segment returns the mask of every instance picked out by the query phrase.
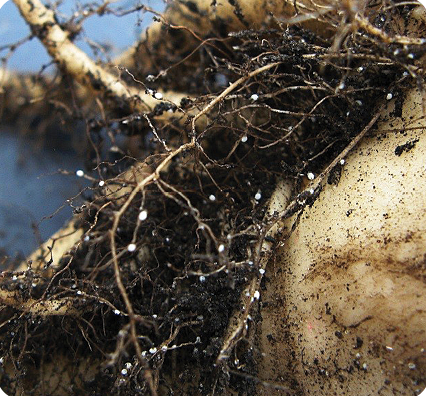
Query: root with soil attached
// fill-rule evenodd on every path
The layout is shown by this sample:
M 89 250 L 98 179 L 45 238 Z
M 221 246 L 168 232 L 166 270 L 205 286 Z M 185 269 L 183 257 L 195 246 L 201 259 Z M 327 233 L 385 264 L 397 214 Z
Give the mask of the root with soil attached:
M 113 75 L 109 66 L 93 62 L 73 44 L 73 37 L 53 11 L 38 1 L 14 0 L 33 32 L 43 42 L 64 77 L 57 88 L 59 108 L 74 109 L 63 94 L 69 80 L 78 92 L 72 100 L 80 103 L 89 143 L 87 178 L 93 182 L 85 205 L 76 208 L 73 220 L 36 251 L 16 271 L 4 272 L 0 282 L 0 349 L 3 362 L 2 387 L 12 395 L 89 395 L 94 394 L 153 395 L 392 394 L 412 394 L 425 386 L 425 312 L 424 185 L 415 179 L 423 177 L 424 83 L 425 26 L 420 6 L 416 2 L 330 1 L 174 1 L 135 45 L 115 60 L 118 73 Z M 22 75 L 3 83 L 4 110 L 13 120 L 13 99 L 23 90 Z M 43 79 L 34 84 L 33 96 L 47 95 L 53 80 Z M 128 136 L 129 151 L 116 154 L 115 137 Z M 46 111 L 39 102 L 35 111 Z M 101 11 L 109 12 L 107 1 Z

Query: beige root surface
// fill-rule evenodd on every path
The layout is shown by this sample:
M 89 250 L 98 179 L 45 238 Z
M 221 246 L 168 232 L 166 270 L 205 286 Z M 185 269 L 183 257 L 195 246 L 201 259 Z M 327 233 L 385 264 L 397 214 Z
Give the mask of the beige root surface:
M 376 131 L 366 138 L 346 161 L 338 187 L 327 185 L 313 206 L 305 209 L 296 228 L 267 269 L 267 289 L 262 295 L 262 321 L 259 330 L 259 339 L 263 357 L 260 372 L 262 379 L 289 386 L 286 379 L 293 370 L 303 394 L 328 395 L 378 394 L 383 395 L 410 395 L 424 388 L 426 367 L 426 209 L 425 166 L 426 142 L 424 138 L 425 121 L 422 115 L 422 94 L 413 89 L 405 99 L 401 118 L 395 118 L 392 114 L 394 102 L 388 106 Z M 419 139 L 413 148 L 396 156 L 395 148 Z M 260 388 L 259 394 L 269 395 L 282 393 Z M 297 219 L 292 218 L 286 224 L 287 232 Z
M 57 62 L 60 68 L 62 68 L 70 75 L 85 86 L 95 91 L 108 91 L 117 98 L 129 102 L 133 101 L 135 96 L 138 96 L 138 92 L 127 87 L 114 76 L 107 72 L 88 58 L 86 54 L 72 43 L 69 38 L 69 34 L 60 27 L 56 21 L 53 11 L 48 9 L 38 0 L 29 1 L 23 0 L 13 0 L 23 17 L 36 33 L 39 37 L 52 58 Z
M 79 101 L 84 103 L 100 94 L 109 98 L 117 105 L 126 108 L 130 111 L 142 111 L 149 112 L 161 101 L 152 94 L 145 92 L 145 88 L 141 85 L 137 87 L 125 83 L 120 76 L 121 71 L 97 64 L 70 40 L 69 33 L 58 24 L 53 11 L 45 7 L 40 0 L 13 0 L 22 16 L 30 26 L 33 32 L 40 40 L 60 70 L 80 84 L 74 94 Z M 45 86 L 50 84 L 44 82 L 30 81 L 29 77 L 17 75 L 1 68 L 0 73 L 0 93 L 4 94 L 6 100 L 3 106 L 7 106 L 12 113 L 22 102 L 40 102 L 48 92 Z M 178 105 L 181 99 L 188 95 L 172 92 L 162 93 L 162 99 Z M 160 118 L 169 119 L 173 114 L 165 112 Z M 39 103 L 38 107 L 43 108 L 43 103 Z

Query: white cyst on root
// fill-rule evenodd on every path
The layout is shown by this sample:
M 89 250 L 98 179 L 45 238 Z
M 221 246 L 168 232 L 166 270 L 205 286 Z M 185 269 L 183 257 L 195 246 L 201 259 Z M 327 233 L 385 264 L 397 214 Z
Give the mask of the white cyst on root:
M 76 176 L 79 177 L 83 177 L 84 175 L 84 171 L 79 169 L 79 170 L 76 171 Z
M 209 197 L 209 200 L 213 202 L 217 199 L 216 198 L 215 195 L 211 194 Z
M 147 219 L 147 215 L 148 215 L 146 210 L 144 210 L 140 212 L 138 217 L 140 221 L 143 221 Z
M 156 92 L 154 96 L 157 100 L 160 100 L 164 97 L 163 96 L 160 92 Z
M 220 245 L 219 245 L 218 249 L 219 253 L 220 253 L 224 252 L 225 248 L 226 247 L 222 244 Z
M 256 101 L 258 100 L 259 96 L 256 94 L 252 94 L 250 98 L 251 100 Z
M 315 176 L 314 173 L 310 172 L 307 173 L 307 178 L 310 180 L 314 180 Z
M 136 249 L 136 244 L 132 243 L 127 246 L 127 250 L 130 252 L 134 252 Z

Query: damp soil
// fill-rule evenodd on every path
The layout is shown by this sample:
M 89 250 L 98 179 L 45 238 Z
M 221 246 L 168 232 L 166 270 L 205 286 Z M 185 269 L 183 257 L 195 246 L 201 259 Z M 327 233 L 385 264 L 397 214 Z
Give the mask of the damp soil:
M 304 184 L 308 173 L 319 174 L 367 124 L 388 93 L 403 95 L 404 89 L 418 83 L 406 71 L 421 54 L 418 48 L 399 48 L 413 57 L 396 57 L 394 46 L 384 45 L 374 37 L 348 35 L 341 51 L 332 54 L 333 39 L 325 39 L 295 25 L 291 28 L 237 32 L 213 48 L 199 47 L 197 70 L 191 75 L 181 67 L 171 68 L 164 83 L 173 88 L 173 84 L 193 87 L 200 99 L 180 104 L 184 109 L 203 108 L 223 87 L 223 82 L 233 81 L 271 63 L 278 63 L 274 67 L 249 79 L 239 87 L 210 114 L 202 130 L 197 131 L 197 145 L 173 158 L 158 177 L 128 200 L 138 181 L 137 176 L 125 179 L 121 172 L 130 167 L 154 170 L 168 154 L 163 143 L 174 149 L 192 138 L 190 119 L 183 127 L 178 121 L 156 126 L 156 136 L 145 123 L 134 118 L 124 124 L 119 110 L 109 118 L 94 117 L 87 125 L 91 146 L 87 172 L 94 179 L 86 202 L 75 210 L 75 228 L 83 228 L 85 234 L 81 242 L 52 270 L 46 253 L 42 272 L 31 268 L 1 283 L 2 290 L 15 290 L 19 299 L 72 301 L 73 313 L 64 316 L 23 314 L 11 308 L 1 311 L 0 346 L 1 355 L 14 367 L 15 376 L 3 376 L 2 386 L 14 394 L 20 385 L 28 396 L 42 394 L 47 376 L 40 374 L 60 356 L 64 356 L 64 372 L 68 373 L 67 394 L 86 394 L 149 395 L 153 385 L 159 395 L 256 395 L 257 371 L 255 345 L 243 337 L 226 360 L 217 362 L 232 313 L 240 308 L 240 295 L 249 281 L 259 276 L 259 255 L 255 248 L 265 236 L 267 204 L 277 182 L 284 177 L 293 180 L 295 192 Z M 138 145 L 138 154 L 106 145 L 105 129 L 118 136 L 130 136 Z M 338 183 L 339 168 L 329 178 L 329 183 Z M 65 394 L 58 383 L 51 394 Z M 91 362 L 91 370 L 80 370 L 86 360 Z M 152 83 L 153 90 L 161 86 L 161 80 Z M 176 57 L 170 64 L 178 64 L 181 59 Z M 120 211 L 121 216 L 117 224 L 113 222 Z M 170 110 L 156 108 L 155 113 Z

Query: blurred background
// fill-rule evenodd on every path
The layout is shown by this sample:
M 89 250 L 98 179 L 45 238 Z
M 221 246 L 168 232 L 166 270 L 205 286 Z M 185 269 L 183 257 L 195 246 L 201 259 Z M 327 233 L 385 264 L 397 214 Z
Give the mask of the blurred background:
M 84 169 L 84 161 L 80 153 L 59 139 L 49 139 L 40 144 L 15 125 L 7 125 L 0 118 L 0 265 L 5 266 L 5 258 L 20 260 L 36 248 L 41 241 L 46 239 L 63 225 L 72 215 L 72 209 L 67 200 L 75 196 L 88 183 L 74 175 L 78 169 Z M 7 45 L 20 41 L 29 35 L 30 31 L 13 2 L 9 0 L 0 10 L 0 57 L 3 61 L 2 67 L 22 73 L 37 73 L 45 67 L 44 74 L 54 71 L 48 55 L 38 40 L 34 38 L 20 46 L 10 54 Z M 114 57 L 135 41 L 141 33 L 152 21 L 152 14 L 140 11 L 121 16 L 109 15 L 100 16 L 94 14 L 84 22 L 84 31 L 75 43 L 93 58 L 93 48 L 99 45 L 108 50 L 109 55 Z M 57 7 L 60 20 L 67 20 L 75 13 L 85 8 L 85 1 L 63 0 Z M 119 15 L 141 3 L 137 1 L 119 0 L 110 2 Z M 144 0 L 143 4 L 157 11 L 162 11 L 166 4 L 161 0 Z M 90 5 L 100 6 L 103 1 L 95 2 L 91 1 Z M 68 175 L 59 172 L 60 168 L 68 171 Z M 43 0 L 45 5 L 50 2 Z

